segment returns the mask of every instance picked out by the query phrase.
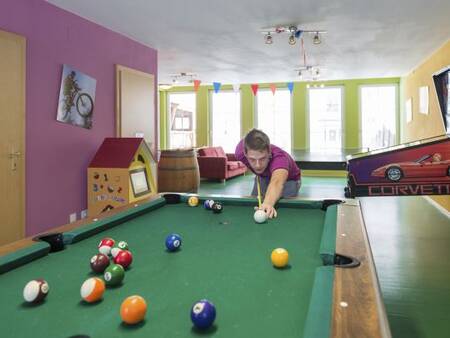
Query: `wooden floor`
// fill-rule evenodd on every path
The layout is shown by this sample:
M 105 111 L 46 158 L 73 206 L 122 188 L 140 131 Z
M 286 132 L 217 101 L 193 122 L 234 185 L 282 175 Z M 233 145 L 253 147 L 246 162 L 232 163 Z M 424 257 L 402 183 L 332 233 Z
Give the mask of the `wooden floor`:
M 450 330 L 450 217 L 439 210 L 424 197 L 365 197 L 360 199 L 372 251 L 393 337 L 397 338 L 448 337 Z M 345 178 L 323 178 L 303 177 L 300 196 L 311 198 L 344 198 Z M 249 195 L 253 184 L 253 175 L 248 175 L 235 178 L 223 183 L 201 181 L 199 194 Z

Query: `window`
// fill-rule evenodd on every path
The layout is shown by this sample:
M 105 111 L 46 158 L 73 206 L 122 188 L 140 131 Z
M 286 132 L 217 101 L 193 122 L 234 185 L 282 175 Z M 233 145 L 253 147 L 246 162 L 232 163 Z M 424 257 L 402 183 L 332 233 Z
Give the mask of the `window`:
M 327 88 L 311 88 L 308 90 L 309 100 L 309 142 L 311 151 L 329 152 L 336 153 L 341 152 L 342 146 L 342 88 L 338 87 L 331 87 Z
M 168 97 L 169 137 L 169 148 L 173 149 L 180 148 L 186 148 L 195 147 L 196 143 L 195 135 L 196 136 L 195 124 L 196 119 L 195 115 L 196 109 L 196 98 L 195 93 L 169 93 Z
M 212 137 L 211 142 L 213 146 L 221 146 L 226 153 L 234 153 L 236 146 L 240 140 L 241 136 L 241 124 L 240 101 L 240 93 L 232 91 L 222 91 L 218 93 L 211 92 L 212 106 L 211 128 L 212 132 Z
M 361 139 L 362 147 L 370 150 L 388 147 L 394 145 L 396 141 L 397 89 L 396 85 L 385 85 L 381 86 L 360 86 L 360 104 L 361 126 Z
M 257 128 L 262 130 L 269 136 L 271 143 L 279 147 L 288 152 L 291 152 L 292 147 L 291 138 L 291 96 L 289 90 L 285 89 L 278 89 L 274 95 L 270 90 L 260 90 L 257 94 L 257 112 L 256 121 Z

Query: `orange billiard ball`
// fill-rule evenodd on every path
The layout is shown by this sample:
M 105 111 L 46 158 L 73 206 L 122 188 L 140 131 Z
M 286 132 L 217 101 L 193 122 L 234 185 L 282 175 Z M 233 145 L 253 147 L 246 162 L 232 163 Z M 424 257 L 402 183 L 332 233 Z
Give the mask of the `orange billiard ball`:
M 86 302 L 91 303 L 99 301 L 102 297 L 104 293 L 105 289 L 105 284 L 103 280 L 99 278 L 95 277 L 87 279 L 83 284 L 82 284 L 80 292 L 81 296 Z
M 283 248 L 277 248 L 272 251 L 271 256 L 271 260 L 273 265 L 278 268 L 282 268 L 287 266 L 289 258 L 289 255 L 287 250 Z
M 136 295 L 128 297 L 122 302 L 120 310 L 120 314 L 123 322 L 130 324 L 136 324 L 140 322 L 144 319 L 147 309 L 147 304 L 143 297 Z

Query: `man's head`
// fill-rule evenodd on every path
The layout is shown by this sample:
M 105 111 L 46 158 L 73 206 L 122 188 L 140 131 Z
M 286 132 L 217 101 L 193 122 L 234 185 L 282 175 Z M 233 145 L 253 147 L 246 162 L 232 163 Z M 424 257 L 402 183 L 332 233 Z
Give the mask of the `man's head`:
M 258 174 L 262 174 L 268 165 L 271 158 L 270 143 L 269 137 L 265 133 L 260 130 L 256 129 L 252 129 L 244 138 L 244 153 L 250 165 L 254 171 Z

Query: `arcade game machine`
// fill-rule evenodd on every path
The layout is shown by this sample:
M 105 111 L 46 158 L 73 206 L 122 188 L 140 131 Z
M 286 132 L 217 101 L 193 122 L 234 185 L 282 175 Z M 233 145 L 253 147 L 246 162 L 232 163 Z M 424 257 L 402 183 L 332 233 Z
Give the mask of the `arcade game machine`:
M 347 156 L 348 183 L 345 189 L 345 196 L 353 198 L 359 196 L 397 196 L 420 195 L 450 195 L 450 107 L 448 94 L 450 86 L 450 66 L 433 75 L 435 87 L 446 135 L 439 136 L 363 153 Z

